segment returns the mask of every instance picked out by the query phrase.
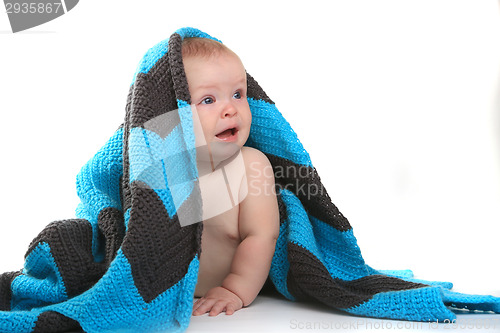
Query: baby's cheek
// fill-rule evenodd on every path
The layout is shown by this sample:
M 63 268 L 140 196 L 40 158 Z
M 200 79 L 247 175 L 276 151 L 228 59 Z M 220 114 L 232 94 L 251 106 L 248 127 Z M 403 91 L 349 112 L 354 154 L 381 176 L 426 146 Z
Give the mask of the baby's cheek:
M 197 146 L 204 145 L 211 141 L 212 138 L 210 137 L 211 129 L 209 125 L 207 125 L 207 122 L 200 118 L 198 124 L 193 124 L 194 131 L 196 143 L 197 143 Z

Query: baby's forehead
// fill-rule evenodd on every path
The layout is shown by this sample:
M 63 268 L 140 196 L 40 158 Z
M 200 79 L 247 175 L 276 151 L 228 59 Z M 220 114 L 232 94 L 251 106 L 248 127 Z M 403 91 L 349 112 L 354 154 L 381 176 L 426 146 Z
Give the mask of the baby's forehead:
M 247 73 L 239 57 L 231 52 L 229 53 L 221 53 L 208 56 L 191 56 L 183 57 L 184 66 L 186 73 L 199 78 L 200 72 L 206 73 L 210 73 L 210 76 L 216 76 L 213 78 L 220 78 L 220 75 L 228 75 L 234 79 L 232 80 L 247 81 Z M 226 73 L 221 73 L 222 71 Z

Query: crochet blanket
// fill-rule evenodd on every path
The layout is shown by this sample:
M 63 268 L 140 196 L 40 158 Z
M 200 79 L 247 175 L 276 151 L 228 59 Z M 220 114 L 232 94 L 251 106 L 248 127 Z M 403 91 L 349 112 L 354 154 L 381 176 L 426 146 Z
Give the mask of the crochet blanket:
M 190 320 L 199 264 L 202 227 L 199 216 L 200 206 L 195 144 L 189 92 L 181 55 L 181 41 L 187 37 L 213 38 L 194 28 L 182 28 L 147 51 L 136 70 L 128 95 L 125 120 L 109 140 L 81 170 L 77 177 L 77 191 L 81 201 L 76 211 L 76 218 L 51 223 L 30 243 L 23 270 L 0 275 L 0 332 L 63 332 L 79 330 L 92 333 L 113 332 L 176 332 L 186 330 Z M 414 280 L 410 271 L 377 271 L 365 263 L 348 221 L 331 201 L 307 153 L 289 124 L 256 81 L 248 74 L 248 99 L 253 119 L 247 145 L 266 153 L 274 169 L 280 213 L 280 229 L 269 277 L 276 290 L 289 300 L 312 300 L 360 316 L 418 321 L 451 321 L 456 317 L 449 307 L 500 313 L 500 299 L 492 296 L 466 295 L 450 291 L 451 283 Z

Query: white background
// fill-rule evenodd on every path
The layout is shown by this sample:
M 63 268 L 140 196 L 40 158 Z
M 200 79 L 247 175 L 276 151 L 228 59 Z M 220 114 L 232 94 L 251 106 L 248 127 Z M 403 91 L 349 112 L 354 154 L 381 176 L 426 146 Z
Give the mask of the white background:
M 419 278 L 452 281 L 458 291 L 500 295 L 500 251 L 498 243 L 500 228 L 500 4 L 493 0 L 270 1 L 110 1 L 84 0 L 63 17 L 23 32 L 12 34 L 6 13 L 0 13 L 0 215 L 0 272 L 22 268 L 24 254 L 30 242 L 49 221 L 73 217 L 78 200 L 75 189 L 75 177 L 81 167 L 100 147 L 122 122 L 127 94 L 136 66 L 146 50 L 182 26 L 196 27 L 220 39 L 240 55 L 248 71 L 261 85 L 291 124 L 309 153 L 333 201 L 350 221 L 367 264 L 380 269 L 413 269 Z

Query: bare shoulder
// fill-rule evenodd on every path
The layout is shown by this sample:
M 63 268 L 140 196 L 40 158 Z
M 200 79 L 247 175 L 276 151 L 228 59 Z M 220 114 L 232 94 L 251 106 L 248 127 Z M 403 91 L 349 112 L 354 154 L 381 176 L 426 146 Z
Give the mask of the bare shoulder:
M 264 175 L 264 172 L 268 176 L 273 176 L 272 166 L 269 160 L 265 154 L 257 149 L 250 147 L 245 146 L 241 149 L 246 169 L 247 169 L 247 174 L 260 174 Z
M 248 158 L 250 160 L 256 160 L 260 159 L 265 160 L 269 163 L 269 161 L 265 154 L 256 148 L 245 146 L 241 148 L 242 153 L 244 157 L 244 158 Z

